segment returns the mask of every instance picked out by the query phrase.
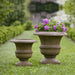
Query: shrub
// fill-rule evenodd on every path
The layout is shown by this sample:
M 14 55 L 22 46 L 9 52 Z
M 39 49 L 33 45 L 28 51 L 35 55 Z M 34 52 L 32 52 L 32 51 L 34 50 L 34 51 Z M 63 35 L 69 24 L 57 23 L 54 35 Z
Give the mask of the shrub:
M 72 40 L 75 40 L 75 32 L 73 33 L 72 34 Z
M 68 37 L 72 39 L 73 40 L 75 40 L 75 28 L 73 28 L 67 27 L 68 30 L 67 31 Z
M 65 26 L 70 27 L 70 24 L 72 23 L 68 22 L 64 22 Z
M 21 25 L 21 22 L 20 21 L 16 21 L 11 25 L 16 26 Z
M 23 24 L 23 28 L 25 31 L 26 27 L 26 24 Z
M 15 0 L 1 0 L 0 2 L 3 3 L 3 5 L 2 4 L 0 6 L 2 5 L 3 7 L 2 9 L 4 9 L 4 10 L 2 10 L 2 12 L 0 11 L 3 14 L 0 14 L 0 15 L 2 15 L 3 17 L 2 17 L 2 20 L 4 18 L 4 20 L 2 22 L 1 25 L 9 26 L 12 24 L 17 20 L 21 22 L 21 24 L 24 24 L 26 20 L 26 14 L 25 14 L 25 10 L 28 10 L 26 8 L 27 5 L 25 5 L 26 0 L 16 0 L 16 1 Z M 10 8 L 11 10 L 8 11 L 5 11 L 8 10 Z M 6 4 L 5 1 L 9 4 Z M 11 12 L 10 14 L 9 12 Z M 5 16 L 5 14 L 7 15 Z M 11 6 L 10 6 L 11 3 Z M 8 7 L 7 6 L 8 6 Z M 9 6 L 10 6 L 10 7 Z M 7 14 L 6 13 L 7 13 Z
M 7 0 L 0 0 L 0 26 L 1 24 L 5 18 L 8 13 L 12 12 L 13 11 L 9 8 L 12 7 L 13 4 Z
M 0 28 L 0 44 L 1 44 L 13 37 L 19 35 L 20 34 L 25 30 L 26 24 L 20 25 L 20 22 L 17 21 L 13 24 L 15 25 L 8 26 L 10 27 L 2 26 Z M 16 25 L 17 23 L 17 27 Z
M 29 19 L 26 23 L 26 30 L 31 30 L 32 28 L 32 23 Z

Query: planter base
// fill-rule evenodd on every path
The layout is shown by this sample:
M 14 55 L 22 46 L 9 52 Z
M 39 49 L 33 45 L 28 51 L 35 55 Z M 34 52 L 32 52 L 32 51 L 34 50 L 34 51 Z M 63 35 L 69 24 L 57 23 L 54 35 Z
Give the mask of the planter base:
M 60 64 L 60 60 L 59 62 L 56 58 L 46 58 L 42 60 L 39 62 L 42 64 Z
M 16 66 L 31 66 L 33 64 L 27 61 L 21 61 L 17 63 L 16 62 Z

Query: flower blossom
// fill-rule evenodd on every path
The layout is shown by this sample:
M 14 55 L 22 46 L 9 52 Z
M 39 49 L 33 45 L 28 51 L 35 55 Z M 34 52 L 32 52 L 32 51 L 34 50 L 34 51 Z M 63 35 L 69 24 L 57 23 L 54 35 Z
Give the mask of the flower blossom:
M 35 27 L 36 28 L 39 26 L 36 24 Z
M 55 31 L 57 27 L 55 24 L 53 28 Z
M 47 30 L 49 29 L 49 26 L 44 26 L 44 29 Z
M 41 25 L 45 25 L 49 23 L 49 20 L 46 18 L 47 19 L 43 19 L 43 24 Z
M 37 28 L 35 31 L 36 32 L 38 32 Z
M 67 28 L 65 28 L 65 25 L 62 26 L 63 32 L 67 31 Z
M 65 31 L 67 31 L 67 28 L 65 28 Z
M 56 23 L 56 27 L 58 24 L 60 23 Z
M 64 23 L 62 23 L 62 27 L 63 25 L 65 27 Z

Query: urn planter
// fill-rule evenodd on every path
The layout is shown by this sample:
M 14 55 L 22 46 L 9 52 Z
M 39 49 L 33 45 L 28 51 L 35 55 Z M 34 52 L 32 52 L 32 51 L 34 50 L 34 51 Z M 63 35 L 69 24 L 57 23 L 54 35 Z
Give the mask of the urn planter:
M 16 66 L 31 66 L 33 64 L 27 61 L 29 60 L 27 59 L 31 58 L 32 54 L 32 45 L 34 42 L 38 42 L 36 40 L 30 39 L 14 39 L 10 41 L 13 42 L 14 42 L 16 46 L 16 52 L 15 53 L 17 58 L 19 58 L 20 62 L 16 63 Z
M 62 36 L 67 35 L 67 33 L 63 32 L 35 32 L 34 35 L 38 35 L 40 39 L 41 43 L 40 50 L 42 54 L 43 54 L 45 58 L 39 62 L 42 64 L 60 64 L 60 61 L 57 60 L 56 57 L 59 53 L 60 51 L 60 47 L 61 49 L 60 44 L 60 43 Z

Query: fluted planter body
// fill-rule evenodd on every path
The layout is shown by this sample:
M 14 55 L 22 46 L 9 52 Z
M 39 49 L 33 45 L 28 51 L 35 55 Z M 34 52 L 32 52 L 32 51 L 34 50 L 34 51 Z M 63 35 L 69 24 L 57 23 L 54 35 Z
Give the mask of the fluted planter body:
M 32 54 L 32 44 L 37 41 L 30 39 L 13 39 L 15 40 L 10 40 L 15 43 L 16 47 L 16 52 L 15 53 L 17 58 L 19 58 L 20 62 L 16 63 L 16 66 L 29 66 L 33 64 L 27 61 L 29 60 L 27 59 L 31 58 Z
M 42 54 L 43 54 L 45 58 L 39 62 L 43 63 L 41 64 L 51 64 L 49 63 L 54 64 L 60 64 L 60 61 L 56 60 L 56 56 L 59 54 L 61 46 L 60 48 L 60 41 L 63 35 L 68 35 L 64 32 L 35 32 L 34 35 L 38 35 L 40 39 L 41 43 L 40 50 Z

